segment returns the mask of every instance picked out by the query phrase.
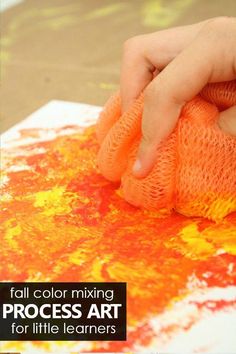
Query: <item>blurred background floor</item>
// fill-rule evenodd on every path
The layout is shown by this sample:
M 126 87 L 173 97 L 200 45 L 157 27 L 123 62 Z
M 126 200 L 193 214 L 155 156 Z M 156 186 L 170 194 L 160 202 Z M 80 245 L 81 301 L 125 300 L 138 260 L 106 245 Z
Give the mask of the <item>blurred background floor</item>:
M 58 99 L 99 105 L 103 105 L 109 95 L 119 87 L 119 78 L 120 62 L 122 51 L 122 43 L 128 38 L 138 34 L 156 31 L 168 27 L 193 23 L 211 17 L 223 15 L 236 16 L 236 0 L 159 0 L 70 0 L 1 0 L 2 4 L 1 21 L 1 50 L 0 54 L 1 81 L 0 94 L 1 98 L 0 119 L 1 131 L 4 131 L 52 99 Z M 15 1 L 17 5 L 4 9 L 5 5 Z

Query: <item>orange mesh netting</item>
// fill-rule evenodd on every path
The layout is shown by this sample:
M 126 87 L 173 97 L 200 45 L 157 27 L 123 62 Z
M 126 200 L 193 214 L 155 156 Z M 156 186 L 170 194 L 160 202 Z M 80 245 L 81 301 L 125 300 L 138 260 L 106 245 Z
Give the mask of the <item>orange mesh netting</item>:
M 121 188 L 125 199 L 133 205 L 166 212 L 170 212 L 173 208 L 186 216 L 203 216 L 216 221 L 236 210 L 236 138 L 221 131 L 217 124 L 219 112 L 236 104 L 236 80 L 229 82 L 210 84 L 205 87 L 200 94 L 183 107 L 179 121 L 173 133 L 159 146 L 157 158 L 154 168 L 147 177 L 140 179 L 135 178 L 132 173 L 132 169 L 141 137 L 141 121 L 143 106 L 143 94 L 138 98 L 127 112 L 121 115 L 121 100 L 119 94 L 114 95 L 108 100 L 97 124 L 97 135 L 101 146 L 98 156 L 98 163 L 101 173 L 108 179 L 115 182 L 121 181 Z

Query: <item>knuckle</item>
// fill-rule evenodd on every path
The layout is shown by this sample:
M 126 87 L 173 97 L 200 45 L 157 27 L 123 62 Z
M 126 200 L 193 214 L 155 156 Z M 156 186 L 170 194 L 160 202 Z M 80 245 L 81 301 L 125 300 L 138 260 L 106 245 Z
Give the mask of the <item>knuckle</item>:
M 230 27 L 232 23 L 235 23 L 235 18 L 227 16 L 220 16 L 211 19 L 207 22 L 203 28 L 203 32 L 209 33 L 207 32 L 211 31 L 215 31 L 216 33 L 220 33 L 225 31 L 226 28 L 227 30 L 229 25 Z
M 163 106 L 168 106 L 173 105 L 182 107 L 185 102 L 184 98 L 179 94 L 178 90 L 167 82 L 170 80 L 165 80 L 165 79 L 160 73 L 160 76 L 155 79 L 146 89 L 144 93 L 144 100 L 146 104 L 160 104 Z
M 123 46 L 123 50 L 124 52 L 128 52 L 133 51 L 140 47 L 140 42 L 142 37 L 140 34 L 139 36 L 135 36 L 128 39 L 124 42 Z

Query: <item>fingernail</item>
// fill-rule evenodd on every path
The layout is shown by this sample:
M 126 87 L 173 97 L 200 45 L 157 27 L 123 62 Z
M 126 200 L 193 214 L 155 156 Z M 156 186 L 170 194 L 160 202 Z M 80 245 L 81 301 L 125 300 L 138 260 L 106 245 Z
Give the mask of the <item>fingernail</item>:
M 141 163 L 139 159 L 137 159 L 134 164 L 133 167 L 133 171 L 134 173 L 138 173 L 141 169 L 142 165 L 141 167 Z

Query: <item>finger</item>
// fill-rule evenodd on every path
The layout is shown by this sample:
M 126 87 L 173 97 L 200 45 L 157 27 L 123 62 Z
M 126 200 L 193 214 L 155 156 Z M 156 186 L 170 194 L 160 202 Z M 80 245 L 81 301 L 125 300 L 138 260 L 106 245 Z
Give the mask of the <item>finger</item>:
M 168 100 L 168 96 L 164 97 L 162 92 L 157 99 L 151 98 L 156 96 L 156 93 L 151 93 L 145 96 L 145 103 L 143 115 L 142 128 L 142 137 L 140 145 L 138 151 L 136 160 L 133 168 L 133 172 L 136 177 L 141 178 L 145 177 L 152 169 L 156 160 L 157 150 L 159 144 L 171 133 L 174 128 L 176 124 L 181 111 L 182 107 L 185 102 L 182 103 Z M 163 117 L 163 122 L 161 117 Z
M 236 136 L 236 106 L 234 106 L 220 113 L 219 120 L 219 122 L 218 123 L 220 128 L 225 132 L 232 135 Z
M 175 126 L 182 108 L 185 103 L 193 98 L 211 79 L 216 52 L 211 41 L 202 41 L 201 39 L 195 41 L 175 58 L 150 84 L 145 91 L 145 99 L 142 123 L 142 133 L 143 137 L 138 151 L 136 163 L 134 165 L 133 172 L 136 177 L 145 177 L 151 170 L 155 162 L 157 148 L 160 143 L 171 133 Z
M 157 74 L 157 71 L 154 65 L 144 56 L 143 51 L 142 36 L 132 38 L 125 43 L 125 47 L 123 56 L 122 61 L 120 81 L 120 87 L 122 107 L 122 112 L 126 111 L 132 103 L 140 94 L 146 86 L 150 83 L 153 78 L 153 73 Z
M 130 39 L 125 42 L 121 67 L 120 84 L 121 99 L 123 112 L 125 111 L 159 72 L 168 64 L 192 41 L 203 26 L 208 21 L 204 21 L 199 23 L 187 26 L 183 26 L 169 29 L 145 35 L 136 36 Z

